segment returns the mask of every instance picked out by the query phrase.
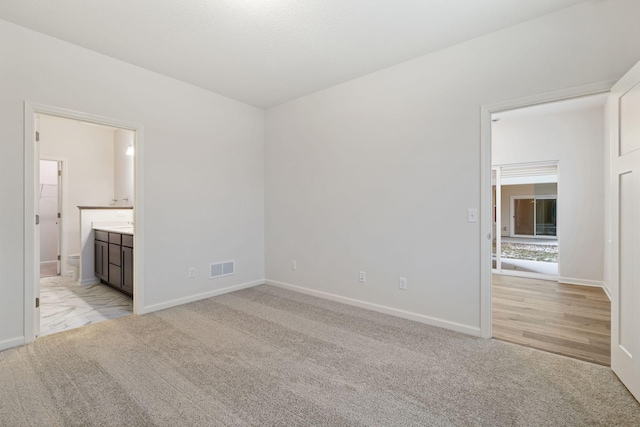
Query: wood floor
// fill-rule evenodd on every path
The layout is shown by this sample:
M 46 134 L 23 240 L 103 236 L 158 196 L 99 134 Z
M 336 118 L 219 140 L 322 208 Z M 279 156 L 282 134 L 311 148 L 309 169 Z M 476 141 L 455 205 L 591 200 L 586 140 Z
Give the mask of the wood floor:
M 493 275 L 492 295 L 493 337 L 502 340 L 603 365 L 610 366 L 610 303 L 602 288 L 562 284 L 556 282 L 501 275 Z

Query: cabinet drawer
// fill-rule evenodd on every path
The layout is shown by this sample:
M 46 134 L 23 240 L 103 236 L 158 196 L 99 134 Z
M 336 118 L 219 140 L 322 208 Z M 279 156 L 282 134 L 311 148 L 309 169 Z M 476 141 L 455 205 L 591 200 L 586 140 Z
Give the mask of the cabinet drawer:
M 121 245 L 109 244 L 109 263 L 117 266 L 121 266 Z
M 131 235 L 123 234 L 122 237 L 122 246 L 133 247 L 133 236 Z
M 95 230 L 95 240 L 101 241 L 108 242 L 108 233 L 104 231 Z
M 109 243 L 118 244 L 116 245 L 121 245 L 121 234 L 117 233 L 108 233 L 109 235 Z

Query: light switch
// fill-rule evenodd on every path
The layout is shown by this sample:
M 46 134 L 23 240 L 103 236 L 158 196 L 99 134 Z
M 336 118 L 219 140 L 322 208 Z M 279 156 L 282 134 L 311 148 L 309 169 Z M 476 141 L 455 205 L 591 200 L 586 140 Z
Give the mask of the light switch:
M 478 221 L 478 210 L 474 208 L 469 208 L 468 211 L 468 222 L 471 223 L 477 223 Z

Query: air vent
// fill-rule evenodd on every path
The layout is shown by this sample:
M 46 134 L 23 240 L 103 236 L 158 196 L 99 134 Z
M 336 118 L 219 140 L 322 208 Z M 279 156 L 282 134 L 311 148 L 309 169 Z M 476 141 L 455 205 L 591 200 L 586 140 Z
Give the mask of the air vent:
M 210 271 L 209 278 L 215 278 L 227 276 L 235 274 L 235 261 L 227 261 L 213 264 L 210 264 Z

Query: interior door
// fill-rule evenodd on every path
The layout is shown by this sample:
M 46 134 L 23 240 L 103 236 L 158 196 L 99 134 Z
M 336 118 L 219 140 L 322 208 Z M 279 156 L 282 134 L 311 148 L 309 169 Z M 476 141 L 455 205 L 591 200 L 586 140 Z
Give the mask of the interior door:
M 58 161 L 57 164 L 57 218 L 56 222 L 57 230 L 57 275 L 61 275 L 62 242 L 62 220 L 61 216 L 62 206 L 62 162 Z
M 612 256 L 611 353 L 611 368 L 636 398 L 640 400 L 640 326 L 640 261 L 640 182 L 640 63 L 638 63 L 613 87 L 607 104 L 611 139 L 612 241 Z
M 34 267 L 36 270 L 34 277 L 35 281 L 34 285 L 36 301 L 37 301 L 35 310 L 34 329 L 36 337 L 40 335 L 40 319 L 41 313 L 39 301 L 40 301 L 40 227 L 39 223 L 40 213 L 40 194 L 39 190 L 40 182 L 40 168 L 35 166 L 35 183 L 37 187 L 34 192 L 35 196 L 35 207 L 36 217 L 35 238 Z M 40 134 L 39 117 L 37 114 L 34 119 L 36 133 L 34 136 L 34 157 L 37 165 L 39 164 L 40 154 Z

